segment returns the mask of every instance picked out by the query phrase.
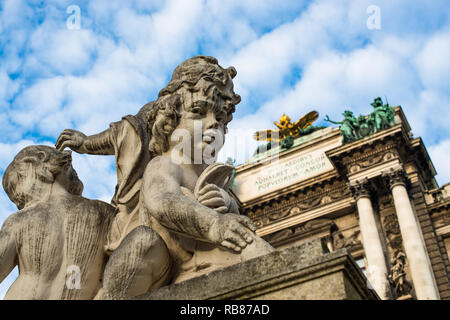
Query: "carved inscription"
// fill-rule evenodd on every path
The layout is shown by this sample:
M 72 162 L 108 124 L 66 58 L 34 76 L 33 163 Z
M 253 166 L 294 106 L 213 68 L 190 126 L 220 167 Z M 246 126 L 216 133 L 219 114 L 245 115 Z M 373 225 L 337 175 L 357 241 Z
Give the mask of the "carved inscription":
M 237 176 L 235 181 L 236 185 L 233 190 L 242 203 L 259 197 L 269 193 L 295 184 L 333 169 L 333 166 L 325 154 L 326 150 L 335 146 L 331 144 L 326 147 L 311 151 L 307 153 L 295 153 L 289 157 L 283 158 L 278 161 L 263 165 L 257 169 L 253 169 L 248 172 L 243 172 Z

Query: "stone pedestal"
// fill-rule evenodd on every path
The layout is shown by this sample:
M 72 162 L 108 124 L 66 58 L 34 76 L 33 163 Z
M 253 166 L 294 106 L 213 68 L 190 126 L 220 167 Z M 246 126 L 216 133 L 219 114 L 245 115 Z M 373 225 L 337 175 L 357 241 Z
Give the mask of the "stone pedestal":
M 259 257 L 179 283 L 167 286 L 138 297 L 138 299 L 157 300 L 196 300 L 219 299 L 260 299 L 277 300 L 281 299 L 298 300 L 374 300 L 379 298 L 375 292 L 367 287 L 367 280 L 355 262 L 344 248 L 330 253 L 320 238 L 307 242 Z

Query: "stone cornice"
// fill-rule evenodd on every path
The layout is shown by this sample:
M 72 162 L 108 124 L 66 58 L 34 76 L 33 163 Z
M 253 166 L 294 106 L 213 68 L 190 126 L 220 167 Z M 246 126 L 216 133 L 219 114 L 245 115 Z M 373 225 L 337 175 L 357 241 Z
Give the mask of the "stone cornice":
M 387 162 L 399 158 L 399 154 L 396 147 L 392 142 L 387 144 L 382 144 L 375 146 L 371 146 L 362 150 L 357 152 L 352 156 L 345 157 L 342 162 L 347 168 L 347 171 L 349 175 L 353 174 L 358 172 L 378 165 L 384 162 Z
M 364 139 L 359 140 L 333 149 L 326 152 L 326 154 L 333 164 L 341 176 L 349 176 L 377 166 L 384 163 L 395 160 L 400 163 L 400 150 L 409 143 L 409 138 L 402 125 L 398 124 L 389 129 L 384 130 Z
M 420 137 L 411 141 L 410 148 L 411 152 L 408 155 L 408 161 L 414 162 L 420 170 L 420 174 L 422 178 L 426 183 L 426 187 L 430 189 L 436 188 L 437 184 L 433 177 L 436 175 L 436 170 L 432 162 L 424 144 L 422 139 Z
M 407 133 L 401 123 L 390 128 L 376 133 L 368 137 L 337 147 L 326 152 L 327 156 L 331 159 L 340 159 L 346 156 L 354 154 L 358 150 L 365 147 L 380 143 L 387 140 L 394 141 L 399 139 L 404 141 L 401 142 L 409 142 L 410 139 Z M 397 139 L 392 139 L 394 137 Z
M 351 192 L 343 180 L 334 180 L 324 184 L 318 184 L 313 187 L 300 190 L 297 192 L 270 202 L 271 203 L 262 204 L 244 209 L 245 213 L 251 218 L 252 218 L 259 228 L 271 224 L 298 214 L 302 214 L 319 207 L 323 207 L 331 203 L 351 196 Z
M 312 236 L 328 238 L 332 242 L 332 232 L 338 229 L 336 225 L 333 220 L 329 219 L 321 219 L 319 218 L 288 228 L 275 232 L 264 237 L 264 239 L 276 247 L 302 238 L 307 238 Z
M 349 176 L 384 165 L 389 166 L 395 165 L 395 162 L 405 164 L 409 162 L 413 162 L 420 172 L 421 179 L 424 181 L 427 188 L 435 188 L 437 185 L 434 179 L 436 172 L 421 138 L 413 138 L 409 125 L 402 110 L 399 106 L 396 111 L 397 124 L 390 128 L 376 133 L 368 137 L 335 148 L 326 152 L 326 154 L 333 164 L 341 176 Z
M 261 222 L 260 224 L 258 220 L 254 221 L 258 228 L 256 232 L 259 236 L 263 236 L 280 230 L 294 226 L 307 221 L 321 217 L 326 217 L 328 214 L 337 212 L 343 210 L 348 210 L 354 206 L 354 200 L 350 195 L 339 200 L 334 201 L 323 206 L 312 207 L 311 209 L 300 213 L 296 213 L 292 215 L 279 220 L 272 223 L 265 224 Z
M 430 204 L 427 205 L 427 208 L 430 215 L 438 214 L 438 213 L 442 212 L 446 212 L 450 213 L 450 199 L 448 199 L 446 200 L 441 202 L 437 202 Z

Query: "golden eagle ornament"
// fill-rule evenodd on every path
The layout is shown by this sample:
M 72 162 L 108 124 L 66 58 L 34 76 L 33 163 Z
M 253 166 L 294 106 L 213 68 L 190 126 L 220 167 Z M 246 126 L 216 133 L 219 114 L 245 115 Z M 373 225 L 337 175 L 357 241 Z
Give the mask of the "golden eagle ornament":
M 301 134 L 301 130 L 308 128 L 317 119 L 319 115 L 317 111 L 311 111 L 305 115 L 300 118 L 297 122 L 291 124 L 291 118 L 284 114 L 280 117 L 279 123 L 276 121 L 273 123 L 277 126 L 278 130 L 274 130 L 268 129 L 255 132 L 253 136 L 256 141 L 262 141 L 279 142 L 284 139 L 289 135 L 293 138 L 297 137 Z

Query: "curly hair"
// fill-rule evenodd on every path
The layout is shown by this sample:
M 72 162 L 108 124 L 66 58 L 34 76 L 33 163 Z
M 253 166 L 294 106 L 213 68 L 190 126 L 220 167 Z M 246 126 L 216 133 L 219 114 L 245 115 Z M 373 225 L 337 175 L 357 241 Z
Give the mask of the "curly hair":
M 56 176 L 71 165 L 72 159 L 70 151 L 59 151 L 55 148 L 43 145 L 36 145 L 26 147 L 19 152 L 8 166 L 4 173 L 2 183 L 4 189 L 11 201 L 15 203 L 20 210 L 30 201 L 38 197 L 39 195 L 37 184 L 41 182 L 48 183 L 54 182 Z M 32 178 L 31 183 L 26 183 L 26 189 L 23 185 L 24 180 Z
M 168 150 L 169 146 L 169 136 L 175 129 L 178 124 L 181 115 L 183 102 L 181 96 L 176 92 L 183 87 L 192 92 L 200 90 L 208 91 L 215 86 L 223 87 L 236 76 L 237 73 L 234 67 L 223 69 L 218 63 L 217 58 L 206 56 L 197 56 L 183 62 L 175 68 L 171 79 L 165 88 L 160 91 L 157 100 L 146 104 L 140 110 L 136 116 L 144 121 L 147 125 L 147 130 L 151 136 L 149 145 L 149 149 L 152 157 L 159 155 Z M 240 102 L 241 97 L 233 92 L 232 100 L 226 106 L 227 117 L 224 124 L 229 123 L 232 119 L 232 114 L 235 110 L 235 105 Z M 197 85 L 202 78 L 212 83 L 208 88 L 199 88 Z

